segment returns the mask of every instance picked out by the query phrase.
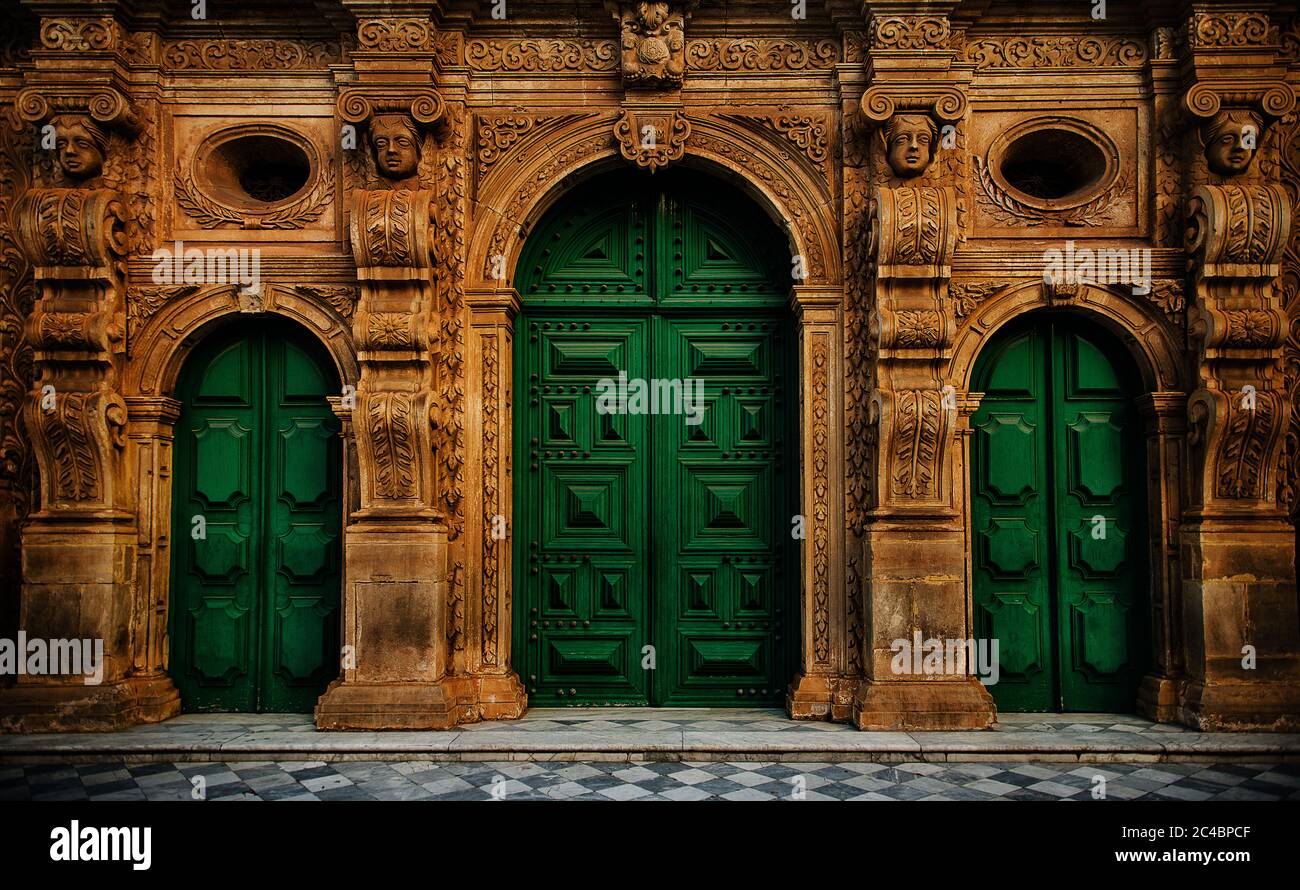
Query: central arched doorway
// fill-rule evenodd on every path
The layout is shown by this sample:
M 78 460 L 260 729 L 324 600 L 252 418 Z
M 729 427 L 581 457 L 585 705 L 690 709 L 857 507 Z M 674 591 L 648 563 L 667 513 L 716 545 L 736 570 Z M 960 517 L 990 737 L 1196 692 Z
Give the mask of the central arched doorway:
M 791 532 L 798 474 L 796 349 L 787 308 L 792 280 L 790 250 L 776 227 L 742 194 L 694 170 L 602 175 L 572 190 L 539 222 L 521 254 L 514 279 L 523 303 L 515 346 L 515 598 L 514 661 L 533 705 L 747 706 L 780 704 L 797 655 L 799 566 Z
M 338 377 L 324 349 L 304 330 L 285 320 L 261 317 L 250 323 L 238 323 L 208 336 L 187 359 L 175 392 L 183 407 L 175 431 L 169 669 L 187 711 L 310 712 L 329 681 L 338 675 L 341 577 L 341 445 L 338 420 L 326 398 L 340 392 Z
M 1149 665 L 1149 574 L 1146 556 L 1146 486 L 1142 422 L 1136 404 L 1141 378 L 1126 351 L 1106 331 L 1075 314 L 1049 313 L 1028 314 L 991 337 L 975 363 L 971 389 L 985 394 L 972 418 L 971 503 L 974 628 L 977 638 L 998 641 L 999 679 L 988 688 L 1001 711 L 1134 711 L 1138 684 Z

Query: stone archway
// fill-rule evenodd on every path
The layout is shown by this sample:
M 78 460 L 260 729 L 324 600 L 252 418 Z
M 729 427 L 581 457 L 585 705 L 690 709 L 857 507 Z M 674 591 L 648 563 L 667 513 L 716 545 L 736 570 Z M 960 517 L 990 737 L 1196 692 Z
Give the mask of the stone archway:
M 132 317 L 140 329 L 133 333 L 126 385 L 129 418 L 127 432 L 140 484 L 138 564 L 139 595 L 155 606 L 142 613 L 136 657 L 137 665 L 151 665 L 161 674 L 170 669 L 169 606 L 171 599 L 171 565 L 175 427 L 182 410 L 175 390 L 183 368 L 194 349 L 222 328 L 259 315 L 246 313 L 234 286 L 220 285 L 185 292 L 159 291 L 168 298 L 152 311 L 149 303 L 137 302 Z M 297 286 L 263 284 L 260 312 L 292 322 L 319 345 L 328 358 L 334 375 L 345 384 L 358 380 L 357 364 L 348 327 L 340 310 L 351 311 L 350 300 L 333 305 L 307 295 Z M 340 390 L 329 400 L 343 428 L 342 514 L 347 517 L 356 501 L 358 463 L 350 429 L 350 418 Z
M 1004 328 L 1031 313 L 1077 314 L 1105 330 L 1124 351 L 1141 380 L 1136 405 L 1141 414 L 1147 472 L 1145 494 L 1147 540 L 1146 563 L 1150 578 L 1150 672 L 1144 676 L 1138 690 L 1138 709 L 1146 716 L 1166 722 L 1176 718 L 1176 671 L 1182 657 L 1181 578 L 1178 565 L 1178 531 L 1184 506 L 1182 480 L 1186 465 L 1186 373 L 1174 331 L 1152 304 L 1113 289 L 1092 285 L 1057 291 L 1039 281 L 1007 287 L 976 308 L 955 339 L 950 378 L 968 391 L 980 350 Z M 962 400 L 962 467 L 971 467 L 971 431 L 969 420 L 979 406 L 977 397 Z M 968 471 L 961 474 L 966 525 L 967 577 L 971 577 L 971 496 Z M 973 606 L 968 595 L 968 613 Z
M 487 534 L 494 524 L 504 522 L 513 535 L 512 397 L 510 375 L 520 296 L 505 276 L 518 260 L 527 229 L 575 183 L 619 164 L 611 117 L 597 113 L 530 118 L 521 126 L 518 115 L 485 115 L 479 119 L 478 177 L 467 254 L 469 328 L 467 336 L 466 437 L 485 444 L 480 454 L 469 454 L 466 478 L 482 480 L 466 487 L 466 515 L 482 521 L 466 523 L 466 667 L 480 679 L 479 708 L 480 717 L 512 716 L 522 698 L 517 677 L 506 659 L 511 646 L 512 603 L 510 542 Z M 842 410 L 842 288 L 840 284 L 840 245 L 829 174 L 825 169 L 826 129 L 805 140 L 812 148 L 792 153 L 792 137 L 781 132 L 778 111 L 738 122 L 719 116 L 692 118 L 680 161 L 738 183 L 786 232 L 804 278 L 794 283 L 790 302 L 795 316 L 800 391 L 797 441 L 802 454 L 799 513 L 806 518 L 807 538 L 800 553 L 802 662 L 786 694 L 786 708 L 798 718 L 826 717 L 848 662 L 843 577 L 843 502 L 835 496 L 842 476 L 843 441 L 832 421 Z

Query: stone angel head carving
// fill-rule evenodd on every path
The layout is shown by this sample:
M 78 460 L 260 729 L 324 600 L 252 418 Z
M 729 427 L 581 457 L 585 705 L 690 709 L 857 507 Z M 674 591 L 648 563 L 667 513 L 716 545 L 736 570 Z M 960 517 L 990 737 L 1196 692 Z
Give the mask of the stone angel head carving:
M 1201 127 L 1205 155 L 1209 169 L 1222 176 L 1235 176 L 1246 172 L 1256 152 L 1258 142 L 1262 135 L 1262 120 L 1256 113 L 1244 109 L 1222 109 Z
M 932 161 L 939 129 L 928 114 L 905 113 L 892 116 L 882 131 L 887 161 L 895 176 L 906 179 L 916 177 L 924 173 Z
M 389 180 L 403 180 L 415 175 L 419 165 L 421 149 L 421 135 L 413 120 L 405 114 L 385 114 L 376 116 L 371 122 L 369 137 L 377 169 L 380 175 Z
M 55 148 L 57 160 L 65 176 L 78 182 L 101 175 L 107 155 L 108 133 L 88 116 L 68 114 L 55 116 L 50 122 L 55 132 Z

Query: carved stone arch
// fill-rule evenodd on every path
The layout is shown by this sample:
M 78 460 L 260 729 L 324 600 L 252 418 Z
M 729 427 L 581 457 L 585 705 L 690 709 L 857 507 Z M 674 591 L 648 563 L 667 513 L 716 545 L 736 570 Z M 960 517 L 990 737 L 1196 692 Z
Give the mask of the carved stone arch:
M 997 330 L 1028 312 L 1047 309 L 1081 313 L 1091 317 L 1112 333 L 1131 355 L 1142 376 L 1142 387 L 1145 392 L 1185 391 L 1186 387 L 1180 350 L 1170 328 L 1152 309 L 1111 290 L 1091 285 L 1078 285 L 1078 295 L 1067 299 L 1051 299 L 1040 280 L 1009 287 L 972 313 L 970 323 L 962 326 L 955 338 L 949 378 L 969 388 L 976 359 L 982 347 Z
M 1163 722 L 1173 721 L 1178 655 L 1182 645 L 1182 630 L 1177 620 L 1182 608 L 1181 576 L 1178 567 L 1179 531 L 1183 509 L 1183 483 L 1187 470 L 1185 413 L 1188 382 L 1176 335 L 1155 304 L 1123 291 L 1083 283 L 1072 288 L 1067 299 L 1059 290 L 1054 299 L 1040 280 L 1010 286 L 972 313 L 970 324 L 963 325 L 956 337 L 949 377 L 966 390 L 972 385 L 974 366 L 982 348 L 1003 326 L 1030 313 L 1050 309 L 1087 317 L 1121 343 L 1141 378 L 1140 393 L 1135 400 L 1145 430 L 1146 544 L 1150 587 L 1147 619 L 1151 633 L 1151 663 L 1138 688 L 1137 708 L 1145 716 Z M 967 577 L 972 577 L 971 558 L 974 549 L 970 507 L 965 510 Z M 965 426 L 964 466 L 971 467 L 970 425 Z M 962 407 L 968 421 L 977 407 L 976 399 L 965 399 Z M 969 470 L 960 477 L 962 487 L 970 484 Z M 972 587 L 967 592 L 967 609 L 972 608 Z M 963 499 L 970 505 L 969 489 Z
M 234 287 L 223 285 L 202 289 L 187 297 L 174 300 L 148 320 L 140 332 L 132 336 L 131 351 L 132 359 L 126 388 L 129 393 L 151 396 L 170 394 L 174 389 L 185 361 L 195 346 L 217 327 L 241 318 L 257 318 L 256 314 L 242 312 Z M 344 384 L 355 383 L 360 375 L 348 324 L 314 300 L 286 288 L 265 287 L 263 310 L 293 321 L 311 333 L 323 346 L 333 362 L 335 372 Z
M 504 164 L 498 156 L 479 184 L 469 251 L 469 288 L 492 288 L 495 271 L 514 269 L 529 228 L 576 182 L 627 163 L 620 155 L 613 139 L 613 119 L 604 115 L 589 115 L 552 127 L 540 127 L 533 135 L 520 141 Z M 682 163 L 719 175 L 752 197 L 788 236 L 792 253 L 805 257 L 805 284 L 832 285 L 839 281 L 841 270 L 838 232 L 832 194 L 806 164 L 789 164 L 788 151 L 767 137 L 757 139 L 750 128 L 715 118 L 691 118 L 691 131 Z

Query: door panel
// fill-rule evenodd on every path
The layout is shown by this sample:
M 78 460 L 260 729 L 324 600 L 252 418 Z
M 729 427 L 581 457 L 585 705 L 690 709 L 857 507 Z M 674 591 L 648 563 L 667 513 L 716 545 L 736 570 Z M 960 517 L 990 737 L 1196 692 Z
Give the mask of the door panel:
M 528 469 L 519 486 L 528 494 L 516 521 L 527 544 L 526 565 L 526 656 L 520 663 L 536 704 L 569 703 L 580 695 L 584 700 L 614 703 L 643 703 L 649 694 L 646 674 L 640 668 L 647 605 L 646 476 L 646 415 L 600 413 L 597 409 L 601 380 L 645 376 L 648 324 L 643 318 L 594 325 L 584 316 L 562 315 L 524 322 L 528 345 L 515 391 L 527 394 L 528 408 L 517 421 L 521 435 L 528 437 L 521 465 Z
M 974 418 L 972 507 L 974 588 L 974 622 L 978 638 L 999 639 L 1000 679 L 992 689 L 999 707 L 1005 710 L 1043 710 L 1051 708 L 1056 684 L 1050 578 L 1049 476 L 1050 457 L 1046 407 L 1042 402 L 1045 354 L 1042 333 L 1032 329 L 986 347 L 992 367 L 982 385 L 985 396 Z
M 539 224 L 520 261 L 520 288 L 526 299 L 516 354 L 516 392 L 528 395 L 516 424 L 517 554 L 516 660 L 534 704 L 740 705 L 779 702 L 791 658 L 781 624 L 797 586 L 797 560 L 788 557 L 791 502 L 784 450 L 792 440 L 780 396 L 787 359 L 780 340 L 785 296 L 771 263 L 789 252 L 764 234 L 746 234 L 736 222 L 754 214 L 726 193 L 704 192 L 704 180 L 660 175 L 633 187 L 592 185 Z M 640 413 L 602 411 L 600 381 L 622 375 L 629 381 L 647 381 L 649 398 L 630 392 L 627 407 Z M 704 395 L 699 423 L 686 422 L 692 391 L 681 386 L 699 379 Z
M 1145 567 L 1142 557 L 1142 438 L 1123 376 L 1104 350 L 1105 337 L 1088 326 L 1072 321 L 1019 326 L 1001 335 L 986 347 L 976 369 L 976 389 L 987 393 L 972 421 L 972 507 L 975 629 L 980 636 L 999 639 L 1002 677 L 991 691 L 1002 710 L 1131 711 L 1145 660 Z
M 657 618 L 655 637 L 673 657 L 659 664 L 657 702 L 664 704 L 729 704 L 751 700 L 770 701 L 779 690 L 781 603 L 775 593 L 783 588 L 783 540 L 776 536 L 789 524 L 782 483 L 785 469 L 778 447 L 784 446 L 776 405 L 778 380 L 774 369 L 778 325 L 761 314 L 747 316 L 758 320 L 737 324 L 734 314 L 708 317 L 692 313 L 688 319 L 659 318 L 656 325 L 655 377 L 676 380 L 702 380 L 705 423 L 691 425 L 682 414 L 654 417 L 655 491 L 661 513 L 680 518 L 665 525 L 655 539 Z
M 177 390 L 185 406 L 176 428 L 176 476 L 173 487 L 175 541 L 172 589 L 170 669 L 187 711 L 310 711 L 327 682 L 337 673 L 340 576 L 340 450 L 337 421 L 325 398 L 338 389 L 319 361 L 294 341 L 298 333 L 271 323 L 250 336 L 224 337 L 197 349 Z M 194 516 L 206 523 L 206 536 L 192 535 Z

